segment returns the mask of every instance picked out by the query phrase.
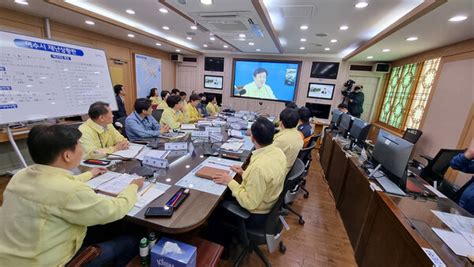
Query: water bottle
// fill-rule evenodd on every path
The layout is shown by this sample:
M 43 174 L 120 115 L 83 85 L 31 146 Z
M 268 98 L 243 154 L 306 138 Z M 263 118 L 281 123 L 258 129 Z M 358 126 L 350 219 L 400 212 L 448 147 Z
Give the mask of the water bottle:
M 148 238 L 149 250 L 151 251 L 155 245 L 157 240 L 157 238 L 155 232 L 150 232 Z
M 141 239 L 139 247 L 139 253 L 141 261 L 141 265 L 144 266 L 148 266 L 148 260 L 149 250 L 148 241 L 146 237 L 145 237 Z

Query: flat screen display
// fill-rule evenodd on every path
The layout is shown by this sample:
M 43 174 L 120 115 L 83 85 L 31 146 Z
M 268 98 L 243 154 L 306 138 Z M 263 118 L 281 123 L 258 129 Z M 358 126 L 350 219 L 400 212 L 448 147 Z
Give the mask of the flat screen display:
M 337 79 L 337 76 L 339 67 L 339 63 L 335 62 L 313 62 L 312 65 L 310 78 L 330 79 Z
M 234 59 L 232 90 L 232 97 L 238 97 L 279 101 L 293 101 L 295 96 L 297 87 L 301 62 L 297 61 L 271 61 L 248 59 Z
M 322 99 L 331 100 L 333 99 L 334 90 L 335 86 L 334 84 L 314 83 L 309 83 L 307 96 L 310 98 Z
M 205 71 L 223 72 L 224 70 L 224 58 L 222 57 L 205 57 Z

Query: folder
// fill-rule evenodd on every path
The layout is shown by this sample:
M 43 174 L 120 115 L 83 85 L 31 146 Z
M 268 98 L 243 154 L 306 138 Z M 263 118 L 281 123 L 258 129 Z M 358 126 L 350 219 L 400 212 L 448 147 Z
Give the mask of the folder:
M 205 166 L 198 171 L 194 174 L 198 177 L 208 179 L 213 179 L 213 177 L 217 174 L 229 174 L 229 171 L 228 171 L 221 169 Z

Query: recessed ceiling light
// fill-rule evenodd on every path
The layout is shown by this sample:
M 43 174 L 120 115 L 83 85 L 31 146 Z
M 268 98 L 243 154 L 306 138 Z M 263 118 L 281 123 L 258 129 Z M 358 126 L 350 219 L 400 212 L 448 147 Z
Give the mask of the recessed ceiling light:
M 260 49 L 256 49 L 257 52 L 260 52 L 262 50 Z
M 213 41 L 215 40 L 215 37 L 210 37 L 210 40 Z
M 205 5 L 210 5 L 214 2 L 211 0 L 200 0 L 201 3 Z
M 228 48 L 228 45 L 223 45 L 224 48 Z
M 332 43 L 336 43 L 337 41 L 337 39 L 331 39 L 330 42 Z
M 192 37 L 189 36 L 185 38 L 188 40 L 192 40 Z
M 306 25 L 301 25 L 300 28 L 302 30 L 307 30 L 309 27 Z
M 164 8 L 160 8 L 159 11 L 162 13 L 168 13 L 168 10 Z
M 388 49 L 383 49 L 382 52 L 390 52 L 392 50 Z
M 95 25 L 95 22 L 94 21 L 86 20 L 85 23 L 89 25 Z
M 206 44 L 204 44 L 203 47 L 208 47 L 208 45 Z
M 251 46 L 253 46 L 255 44 L 252 42 L 247 43 Z
M 132 14 L 135 14 L 135 11 L 131 9 L 127 9 L 126 12 L 126 13 L 134 15 Z
M 176 49 L 176 52 L 181 52 L 181 50 L 180 49 Z
M 367 56 L 367 59 L 373 59 L 373 56 Z
M 29 3 L 25 0 L 15 0 L 14 2 L 21 5 L 29 5 Z
M 366 2 L 359 2 L 354 6 L 357 8 L 364 8 L 368 6 L 368 3 Z
M 167 26 L 166 26 L 161 27 L 165 30 L 169 30 L 170 28 Z
M 349 29 L 350 28 L 346 25 L 343 25 L 339 27 L 340 30 L 344 30 L 344 31 Z
M 323 49 L 326 51 L 330 51 L 330 49 L 331 48 L 327 47 Z
M 300 41 L 302 42 L 306 42 L 308 40 L 304 38 L 301 38 Z
M 406 38 L 406 41 L 414 41 L 418 40 L 418 37 L 414 36 Z
M 241 38 L 245 38 L 247 36 L 244 34 L 239 34 L 240 39 Z
M 157 43 L 154 45 L 161 46 L 161 43 Z
M 128 34 L 128 37 L 133 38 L 136 36 L 133 34 Z
M 467 16 L 461 15 L 456 16 L 452 17 L 448 20 L 452 22 L 457 22 L 462 21 L 467 19 Z
M 305 49 L 305 47 L 301 47 L 298 49 L 303 50 Z
M 197 26 L 195 25 L 193 25 L 189 27 L 193 30 L 196 30 L 197 28 Z

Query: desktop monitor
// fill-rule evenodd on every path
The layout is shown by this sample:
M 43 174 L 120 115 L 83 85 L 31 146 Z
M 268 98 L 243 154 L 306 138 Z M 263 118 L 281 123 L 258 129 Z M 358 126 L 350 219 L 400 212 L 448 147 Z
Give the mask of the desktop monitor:
M 409 159 L 414 145 L 411 143 L 399 137 L 380 129 L 372 154 L 372 158 L 376 163 L 381 165 L 386 175 L 395 183 L 404 190 L 406 186 L 406 170 Z
M 333 129 L 337 129 L 340 123 L 343 112 L 338 109 L 336 109 L 331 112 L 332 114 L 331 124 Z
M 346 113 L 343 113 L 341 116 L 339 127 L 339 131 L 343 136 L 345 139 L 347 136 L 347 134 L 350 130 L 352 125 L 353 119 L 354 118 L 350 115 Z
M 353 118 L 353 121 L 352 126 L 350 130 L 350 137 L 354 142 L 358 146 L 362 147 L 366 139 L 370 129 L 371 125 L 371 124 L 361 119 L 357 118 Z

